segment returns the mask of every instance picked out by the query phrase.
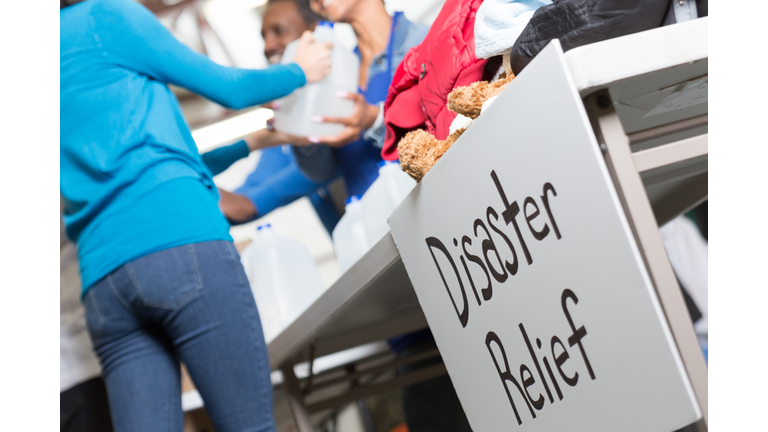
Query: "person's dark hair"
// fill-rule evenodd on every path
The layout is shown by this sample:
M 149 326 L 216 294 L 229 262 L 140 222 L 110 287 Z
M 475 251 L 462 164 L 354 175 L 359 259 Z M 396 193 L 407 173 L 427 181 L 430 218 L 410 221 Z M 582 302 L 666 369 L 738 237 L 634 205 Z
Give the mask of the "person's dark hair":
M 303 20 L 308 25 L 316 24 L 322 18 L 314 12 L 310 7 L 309 0 L 268 0 L 267 5 L 285 1 L 291 1 L 295 3 Z
M 85 0 L 60 0 L 60 9 L 62 9 L 66 7 L 71 6 Z

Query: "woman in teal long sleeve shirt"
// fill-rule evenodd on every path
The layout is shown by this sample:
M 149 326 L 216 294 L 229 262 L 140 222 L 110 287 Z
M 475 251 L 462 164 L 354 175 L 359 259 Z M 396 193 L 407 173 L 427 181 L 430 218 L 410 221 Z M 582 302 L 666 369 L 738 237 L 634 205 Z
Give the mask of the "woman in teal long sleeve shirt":
M 103 369 L 116 430 L 181 430 L 178 362 L 184 361 L 202 394 L 217 430 L 271 430 L 271 394 L 265 348 L 255 304 L 228 232 L 228 224 L 217 208 L 217 192 L 210 172 L 202 162 L 176 99 L 166 84 L 176 84 L 227 107 L 237 109 L 276 99 L 307 83 L 321 79 L 331 69 L 328 44 L 314 44 L 310 34 L 304 34 L 293 63 L 259 71 L 222 67 L 180 44 L 145 7 L 131 0 L 88 0 L 67 7 L 63 1 L 60 16 L 60 189 L 65 201 L 65 222 L 68 236 L 77 243 L 88 327 Z

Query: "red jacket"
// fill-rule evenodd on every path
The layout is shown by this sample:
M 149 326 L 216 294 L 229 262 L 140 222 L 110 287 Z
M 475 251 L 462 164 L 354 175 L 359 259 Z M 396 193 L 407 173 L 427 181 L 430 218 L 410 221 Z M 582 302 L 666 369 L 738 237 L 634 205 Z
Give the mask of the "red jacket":
M 486 60 L 476 59 L 474 44 L 474 23 L 477 10 L 481 6 L 482 0 L 447 0 L 426 37 L 421 44 L 408 51 L 403 60 L 397 68 L 384 105 L 384 117 L 386 133 L 381 157 L 386 160 L 398 160 L 397 144 L 406 133 L 411 130 L 424 128 L 437 138 L 443 140 L 447 138 L 450 125 L 457 114 L 448 110 L 446 104 L 448 94 L 454 89 L 481 80 Z

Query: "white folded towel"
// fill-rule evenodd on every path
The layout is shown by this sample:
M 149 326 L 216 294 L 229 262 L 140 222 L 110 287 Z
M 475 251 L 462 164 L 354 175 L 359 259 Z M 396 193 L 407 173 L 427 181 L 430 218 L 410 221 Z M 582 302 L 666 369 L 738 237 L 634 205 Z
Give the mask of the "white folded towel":
M 510 50 L 537 9 L 553 2 L 549 0 L 485 0 L 478 10 L 475 20 L 475 46 L 476 58 L 485 59 L 501 54 Z

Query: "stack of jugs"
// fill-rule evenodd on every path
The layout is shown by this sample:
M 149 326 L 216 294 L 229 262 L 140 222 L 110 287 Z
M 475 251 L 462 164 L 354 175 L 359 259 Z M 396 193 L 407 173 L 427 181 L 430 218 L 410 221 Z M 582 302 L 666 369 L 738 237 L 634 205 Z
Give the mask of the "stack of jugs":
M 318 123 L 311 120 L 315 116 L 347 118 L 354 111 L 354 101 L 338 97 L 337 92 L 356 93 L 359 79 L 359 59 L 355 54 L 345 48 L 334 36 L 333 23 L 320 20 L 314 32 L 315 42 L 330 42 L 334 44 L 331 53 L 331 72 L 319 82 L 310 83 L 277 101 L 279 109 L 275 111 L 274 124 L 275 130 L 298 136 L 330 136 L 342 132 L 344 126 L 337 123 Z M 281 60 L 283 64 L 291 63 L 296 52 L 298 40 L 287 45 Z
M 416 182 L 401 169 L 398 161 L 382 161 L 379 165 L 379 175 L 360 200 L 361 204 L 362 218 L 365 228 L 366 238 L 370 247 L 377 243 L 389 230 L 388 219 L 391 214 L 415 186 Z
M 269 342 L 292 322 L 323 293 L 324 289 L 315 264 L 308 250 L 302 243 L 279 236 L 273 230 L 270 224 L 258 226 L 255 240 L 242 251 L 241 258 L 253 292 L 259 311 L 266 341 Z
M 360 258 L 364 255 L 368 248 L 368 243 L 366 239 L 365 230 L 362 219 L 361 206 L 360 202 L 357 196 L 352 196 L 346 201 L 345 212 L 333 231 L 332 236 L 334 250 L 341 273 L 345 272 Z

